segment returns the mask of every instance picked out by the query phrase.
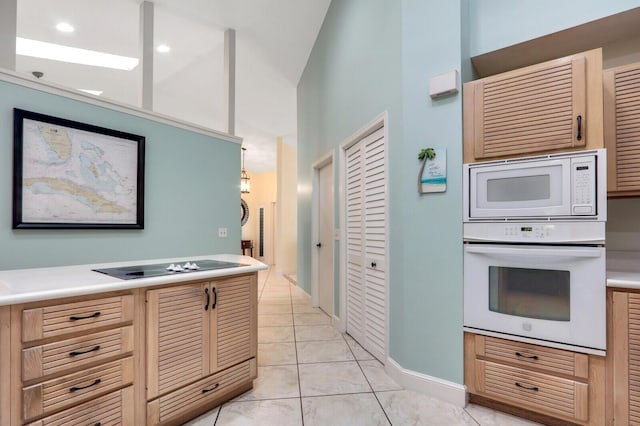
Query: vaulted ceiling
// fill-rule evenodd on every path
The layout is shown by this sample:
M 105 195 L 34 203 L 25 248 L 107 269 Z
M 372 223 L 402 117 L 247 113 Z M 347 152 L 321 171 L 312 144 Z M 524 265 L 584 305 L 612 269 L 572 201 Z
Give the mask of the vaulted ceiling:
M 275 140 L 281 136 L 287 144 L 296 145 L 296 88 L 331 0 L 155 0 L 154 44 L 166 43 L 172 50 L 166 54 L 156 53 L 154 69 L 154 111 L 187 121 L 224 131 L 223 78 L 223 51 L 224 31 L 228 28 L 236 29 L 236 134 L 244 139 L 246 150 L 246 168 L 255 173 L 275 169 Z M 131 57 L 139 57 L 139 0 L 18 0 L 18 36 L 36 40 Z M 78 89 L 101 90 L 103 97 L 135 105 L 140 105 L 140 67 L 128 72 L 22 56 L 17 56 L 17 72 L 42 71 L 43 79 Z M 75 27 L 74 33 L 62 33 L 56 30 L 55 25 L 64 20 Z

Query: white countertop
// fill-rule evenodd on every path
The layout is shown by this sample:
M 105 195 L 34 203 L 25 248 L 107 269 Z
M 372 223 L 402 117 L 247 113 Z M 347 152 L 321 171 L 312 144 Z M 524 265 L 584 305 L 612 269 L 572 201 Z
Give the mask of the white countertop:
M 80 265 L 0 271 L 0 305 L 5 305 L 114 291 L 203 279 L 222 277 L 235 274 L 253 272 L 267 269 L 267 266 L 251 257 L 238 255 L 224 254 L 177 258 Z M 208 259 L 246 264 L 245 266 L 222 269 L 181 273 L 155 277 L 124 280 L 112 277 L 92 270 L 96 269 L 149 264 L 172 263 L 203 260 Z
M 607 250 L 607 287 L 618 287 L 636 289 L 640 289 L 640 252 L 611 251 Z

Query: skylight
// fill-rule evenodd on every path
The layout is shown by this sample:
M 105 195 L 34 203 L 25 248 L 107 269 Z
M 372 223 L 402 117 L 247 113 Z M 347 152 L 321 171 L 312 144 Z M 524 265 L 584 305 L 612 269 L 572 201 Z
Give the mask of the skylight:
M 139 59 L 130 57 L 115 55 L 97 51 L 82 49 L 17 37 L 16 40 L 16 53 L 20 55 L 65 62 L 79 64 L 129 71 L 134 69 L 139 64 Z

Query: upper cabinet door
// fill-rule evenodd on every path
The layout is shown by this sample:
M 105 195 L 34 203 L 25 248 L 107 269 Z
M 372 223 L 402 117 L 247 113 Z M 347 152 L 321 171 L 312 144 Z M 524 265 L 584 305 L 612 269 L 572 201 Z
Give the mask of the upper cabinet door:
M 147 398 L 152 399 L 209 375 L 210 309 L 210 295 L 209 282 L 175 286 L 147 291 Z
M 536 153 L 599 148 L 603 147 L 602 124 L 602 49 L 597 49 L 470 82 L 464 85 L 464 161 L 468 163 L 493 158 L 525 156 Z
M 605 144 L 607 150 L 608 196 L 636 196 L 640 194 L 640 63 L 631 64 L 607 70 L 603 73 L 604 87 L 604 110 Z

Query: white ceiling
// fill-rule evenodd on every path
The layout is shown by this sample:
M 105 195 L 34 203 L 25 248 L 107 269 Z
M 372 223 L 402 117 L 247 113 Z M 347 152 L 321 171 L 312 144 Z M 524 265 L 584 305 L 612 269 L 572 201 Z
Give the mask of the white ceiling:
M 275 169 L 276 154 L 275 141 L 280 136 L 290 145 L 296 146 L 296 87 L 331 0 L 155 0 L 155 44 L 166 43 L 173 49 L 167 54 L 156 53 L 154 69 L 154 111 L 220 130 L 226 130 L 223 120 L 223 51 L 224 29 L 236 29 L 236 134 L 244 139 L 246 169 L 256 173 Z M 18 36 L 27 38 L 120 55 L 139 57 L 139 0 L 18 0 Z M 136 105 L 140 105 L 140 66 L 132 71 L 120 71 L 17 56 L 17 72 L 42 71 L 45 79 L 78 89 L 104 90 L 102 97 Z M 67 35 L 57 31 L 54 26 L 61 21 L 70 22 L 77 30 Z

